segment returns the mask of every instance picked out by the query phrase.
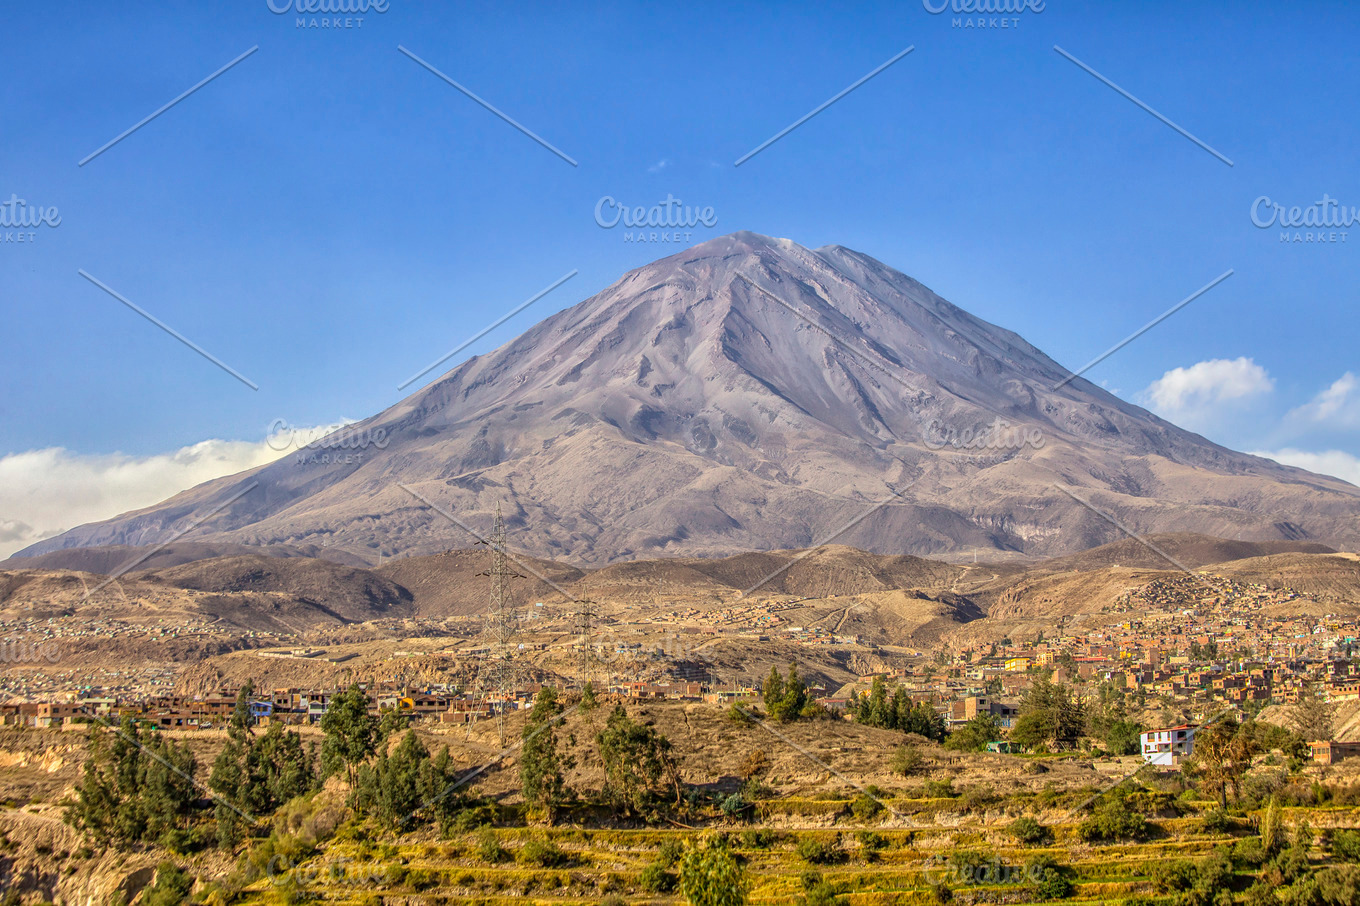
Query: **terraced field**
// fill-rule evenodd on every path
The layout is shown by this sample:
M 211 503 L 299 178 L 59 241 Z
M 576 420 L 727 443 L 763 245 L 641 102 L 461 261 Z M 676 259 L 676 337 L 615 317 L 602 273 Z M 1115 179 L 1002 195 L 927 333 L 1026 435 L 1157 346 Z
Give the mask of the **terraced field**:
M 1122 903 L 1131 898 L 1176 903 L 1179 892 L 1159 889 L 1153 878 L 1158 866 L 1231 852 L 1242 839 L 1255 839 L 1261 811 L 1236 816 L 1229 831 L 1204 832 L 1202 814 L 1213 802 L 1178 802 L 1183 817 L 1149 819 L 1143 842 L 1084 843 L 1078 832 L 1081 815 L 1058 810 L 1037 814 L 1051 838 L 1039 845 L 1021 845 L 1008 828 L 1026 809 L 1004 802 L 979 813 L 960 813 L 957 800 L 884 800 L 891 810 L 881 819 L 858 820 L 852 816 L 853 799 L 832 800 L 779 800 L 750 824 L 729 823 L 700 832 L 686 828 L 586 829 L 575 827 L 501 827 L 464 832 L 446 840 L 428 839 L 383 844 L 367 839 L 355 828 L 342 829 L 330 846 L 294 865 L 276 855 L 272 873 L 249 886 L 237 902 L 259 904 L 302 901 L 339 904 L 560 904 L 590 902 L 680 904 L 686 900 L 674 888 L 676 866 L 665 862 L 703 835 L 724 834 L 745 870 L 750 903 L 793 903 L 806 896 L 816 876 L 847 904 L 938 904 L 946 896 L 959 903 L 1034 903 L 1045 901 L 1034 871 L 1025 868 L 1038 857 L 1052 860 L 1070 884 L 1064 902 L 1076 904 Z M 1360 807 L 1341 806 L 1280 809 L 1287 834 L 1304 823 L 1313 830 L 1309 859 L 1315 867 L 1330 863 L 1329 839 L 1337 830 L 1360 827 Z M 1260 868 L 1235 864 L 1233 885 L 1241 893 L 1257 878 Z

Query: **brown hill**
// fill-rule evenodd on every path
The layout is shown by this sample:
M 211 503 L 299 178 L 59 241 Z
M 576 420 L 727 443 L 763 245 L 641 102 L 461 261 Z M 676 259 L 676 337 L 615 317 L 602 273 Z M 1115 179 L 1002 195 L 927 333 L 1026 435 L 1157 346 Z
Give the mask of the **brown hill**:
M 128 576 L 132 580 L 218 594 L 251 594 L 276 593 L 326 612 L 345 622 L 359 622 L 389 616 L 409 616 L 413 609 L 413 594 L 392 580 L 371 571 L 312 558 L 276 558 L 252 555 L 215 558 L 168 568 L 135 572 Z
M 147 545 L 142 546 L 114 545 L 60 549 L 33 556 L 15 557 L 0 562 L 0 569 L 38 569 L 69 570 L 107 575 L 129 568 L 144 570 L 164 568 L 207 559 L 238 556 L 263 556 L 279 558 L 318 557 L 351 565 L 366 565 L 362 558 L 337 548 L 323 549 L 314 545 L 298 546 L 277 544 L 258 546 L 218 542 L 177 542 L 161 546 Z
M 1146 544 L 1132 538 L 1127 538 L 1077 553 L 1036 563 L 1033 568 L 1037 571 L 1056 571 L 1089 570 L 1112 566 L 1147 569 L 1179 569 L 1178 564 L 1190 569 L 1241 559 L 1296 552 L 1308 554 L 1335 554 L 1334 549 L 1318 542 L 1287 540 L 1244 541 L 1191 533 L 1158 533 L 1142 536 Z
M 1286 553 L 1238 560 L 1216 565 L 1213 572 L 1242 581 L 1260 582 L 1272 587 L 1289 587 L 1304 594 L 1327 600 L 1360 602 L 1360 555 L 1349 553 Z
M 375 570 L 377 574 L 410 591 L 414 599 L 414 615 L 429 618 L 480 613 L 487 609 L 489 598 L 489 580 L 487 576 L 493 558 L 487 549 L 479 547 L 425 556 L 414 556 L 391 560 Z M 550 600 L 560 602 L 568 599 L 558 588 L 570 590 L 570 586 L 586 574 L 574 566 L 514 553 L 508 563 L 509 568 L 523 577 L 510 582 L 511 601 L 520 606 L 537 601 Z

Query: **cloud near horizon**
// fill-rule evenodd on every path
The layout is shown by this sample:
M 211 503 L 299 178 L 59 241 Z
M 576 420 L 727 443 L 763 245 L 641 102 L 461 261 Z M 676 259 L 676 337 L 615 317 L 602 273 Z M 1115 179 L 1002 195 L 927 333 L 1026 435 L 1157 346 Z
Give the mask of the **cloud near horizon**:
M 1247 357 L 1232 359 L 1213 359 L 1167 371 L 1139 395 L 1143 403 L 1164 417 L 1191 430 L 1225 426 L 1244 414 L 1242 407 L 1230 412 L 1232 404 L 1261 400 L 1273 393 L 1276 384 L 1266 369 Z M 1252 449 L 1249 443 L 1240 447 L 1255 455 L 1320 474 L 1332 476 L 1360 486 L 1360 457 L 1339 449 L 1305 450 L 1309 436 L 1318 439 L 1318 431 L 1360 428 L 1360 380 L 1350 370 L 1305 403 L 1290 410 L 1277 425 L 1275 450 Z
M 1172 369 L 1150 385 L 1143 394 L 1151 407 L 1161 415 L 1177 423 L 1202 424 L 1220 411 L 1224 403 L 1244 401 L 1271 393 L 1275 383 L 1265 369 L 1246 356 L 1230 360 L 1218 359 L 1202 361 L 1191 366 Z
M 1338 450 L 1314 452 L 1289 448 L 1285 448 L 1277 451 L 1251 451 L 1251 455 L 1266 457 L 1280 463 L 1305 469 L 1312 472 L 1336 477 L 1360 487 L 1360 457 Z
M 32 544 L 82 524 L 104 520 L 132 510 L 148 507 L 203 482 L 262 466 L 351 422 L 345 421 L 333 425 L 301 428 L 275 423 L 272 433 L 262 441 L 205 440 L 170 452 L 139 457 L 123 454 L 81 454 L 58 446 L 0 456 L 0 560 Z
M 1360 427 L 1360 381 L 1353 372 L 1348 371 L 1304 405 L 1292 410 L 1287 417 L 1317 425 L 1325 425 L 1329 427 L 1351 429 Z

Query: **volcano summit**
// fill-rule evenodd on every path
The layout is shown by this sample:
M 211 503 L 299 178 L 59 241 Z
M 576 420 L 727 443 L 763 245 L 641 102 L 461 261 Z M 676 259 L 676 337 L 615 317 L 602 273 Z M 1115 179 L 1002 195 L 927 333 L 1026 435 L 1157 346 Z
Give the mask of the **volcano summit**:
M 252 545 L 312 545 L 370 559 L 469 546 L 502 507 L 513 549 L 589 564 L 656 555 L 713 556 L 741 551 L 807 547 L 832 540 L 876 552 L 948 557 L 1050 556 L 1080 551 L 1124 536 L 1104 513 L 1134 532 L 1192 532 L 1242 540 L 1307 539 L 1352 549 L 1360 539 L 1360 489 L 1339 480 L 1225 449 L 1075 377 L 1017 334 L 975 318 L 902 273 L 840 245 L 810 250 L 793 242 L 740 231 L 629 272 L 609 288 L 545 320 L 492 353 L 470 359 L 403 401 L 345 430 L 388 439 L 357 458 L 289 456 L 249 472 L 208 482 L 150 508 L 72 530 L 28 548 L 20 557 L 74 546 L 157 544 L 215 509 L 186 539 Z

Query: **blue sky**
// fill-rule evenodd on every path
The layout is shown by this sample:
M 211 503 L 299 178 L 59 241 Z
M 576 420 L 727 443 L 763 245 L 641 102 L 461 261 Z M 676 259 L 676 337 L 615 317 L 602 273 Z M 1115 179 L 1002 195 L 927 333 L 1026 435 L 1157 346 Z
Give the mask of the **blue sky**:
M 1360 479 L 1360 390 L 1355 352 L 1357 229 L 1345 241 L 1285 243 L 1249 217 L 1258 196 L 1303 208 L 1325 195 L 1360 208 L 1357 153 L 1360 8 L 1342 3 L 1089 4 L 1060 0 L 1007 16 L 1011 28 L 964 28 L 970 14 L 931 14 L 921 1 L 837 8 L 822 4 L 475 4 L 391 0 L 350 29 L 297 27 L 321 14 L 273 13 L 265 0 L 213 3 L 7 4 L 1 14 L 10 74 L 0 85 L 6 128 L 0 148 L 0 197 L 59 209 L 60 225 L 37 227 L 31 243 L 0 242 L 6 348 L 0 370 L 0 552 L 113 507 L 140 506 L 214 471 L 254 464 L 271 424 L 325 425 L 369 415 L 407 395 L 396 385 L 572 269 L 580 273 L 446 364 L 492 348 L 644 263 L 737 228 L 862 250 L 917 278 L 958 305 L 1020 333 L 1068 367 L 1078 367 L 1227 270 L 1234 276 L 1087 373 L 1110 389 L 1236 448 L 1331 458 L 1298 461 Z M 649 206 L 670 195 L 717 214 L 686 243 L 630 243 L 593 221 L 600 197 Z M 77 274 L 83 269 L 258 384 L 254 391 L 170 337 Z M 398 52 L 400 44 L 576 160 L 570 165 Z M 910 45 L 912 52 L 739 167 L 734 161 Z M 81 167 L 78 161 L 253 46 L 250 57 Z M 1056 44 L 1227 158 L 1231 167 L 1058 54 Z

